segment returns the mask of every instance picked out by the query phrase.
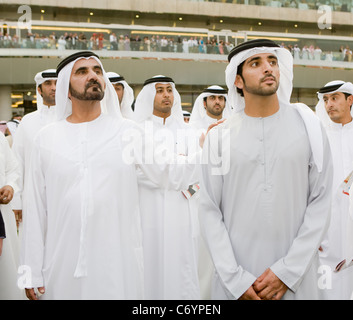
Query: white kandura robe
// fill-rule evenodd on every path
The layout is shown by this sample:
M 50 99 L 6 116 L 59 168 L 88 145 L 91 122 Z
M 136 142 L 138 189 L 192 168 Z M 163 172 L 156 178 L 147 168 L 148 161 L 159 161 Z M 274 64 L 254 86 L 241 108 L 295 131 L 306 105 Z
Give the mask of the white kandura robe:
M 196 194 L 187 200 L 182 193 L 188 186 L 196 182 L 189 174 L 181 174 L 180 178 L 184 183 L 184 188 L 173 190 L 159 187 L 152 183 L 140 172 L 139 180 L 140 205 L 143 236 L 145 279 L 145 298 L 150 300 L 157 299 L 200 299 L 200 295 L 197 268 L 197 258 L 199 230 L 196 202 Z M 165 125 L 162 118 L 153 116 L 143 123 L 146 127 L 146 134 L 151 134 L 148 128 L 153 128 L 154 139 L 161 149 L 166 148 L 178 154 L 192 154 L 191 148 L 198 147 L 198 139 L 184 122 L 175 120 L 172 116 L 166 118 Z M 191 135 L 189 140 L 177 134 L 177 130 L 188 130 Z
M 55 121 L 55 106 L 49 107 L 43 105 L 39 107 L 39 109 L 24 116 L 21 121 L 16 131 L 16 139 L 13 144 L 12 148 L 15 154 L 20 165 L 20 172 L 19 191 L 16 193 L 12 203 L 13 208 L 18 210 L 22 210 L 22 193 L 26 191 L 23 190 L 23 182 L 28 174 L 28 167 L 26 171 L 26 166 L 29 165 L 31 157 L 31 153 L 33 146 L 33 140 L 36 134 L 46 125 Z
M 214 275 L 214 266 L 210 256 L 209 251 L 202 236 L 200 237 L 199 244 L 199 260 L 198 267 L 199 279 L 200 285 L 201 299 L 206 300 L 211 299 L 211 287 L 212 279 Z M 196 130 L 197 134 L 201 135 L 202 133 L 206 134 L 208 127 L 212 124 L 216 123 L 219 120 L 212 118 L 206 114 L 201 118 L 189 124 Z M 202 184 L 200 187 L 202 188 Z M 199 205 L 199 203 L 196 204 Z
M 268 117 L 262 118 L 249 117 L 242 111 L 233 115 L 228 121 L 210 132 L 204 144 L 202 162 L 217 163 L 217 145 L 220 138 L 225 143 L 223 157 L 220 163 L 221 171 L 217 166 L 202 165 L 200 205 L 200 223 L 216 269 L 212 294 L 214 299 L 238 299 L 266 269 L 270 268 L 289 288 L 282 299 L 318 299 L 322 296 L 318 287 L 318 270 L 319 264 L 318 249 L 328 225 L 331 204 L 332 166 L 330 150 L 326 136 L 324 136 L 324 150 L 323 169 L 320 174 L 312 158 L 311 147 L 304 123 L 296 109 L 289 105 L 283 105 L 278 112 Z M 206 159 L 209 152 L 216 158 Z M 220 130 L 226 135 L 221 137 Z M 210 141 L 214 142 L 209 146 Z
M 3 247 L 2 254 L 0 257 L 0 300 L 16 300 L 24 298 L 24 292 L 17 287 L 17 275 L 19 251 L 19 240 L 17 234 L 17 229 L 15 217 L 11 207 L 11 202 L 6 205 L 0 204 L 0 208 L 3 218 L 5 226 L 6 237 L 3 241 Z M 6 139 L 2 133 L 0 133 L 0 188 L 6 185 L 11 185 L 16 192 L 18 177 L 19 179 L 18 163 L 13 153 L 10 148 Z
M 344 194 L 341 186 L 343 182 L 352 171 L 353 169 L 353 121 L 344 125 L 330 121 L 330 125 L 326 127 L 326 130 L 332 152 L 334 172 L 332 195 L 332 209 L 330 225 L 325 239 L 322 244 L 323 252 L 320 252 L 320 258 L 321 264 L 331 267 L 332 284 L 332 288 L 324 289 L 325 299 L 350 299 L 353 292 L 353 268 L 351 267 L 343 270 L 338 273 L 334 273 L 335 268 L 339 262 L 346 258 L 347 247 L 347 232 L 352 232 L 352 223 L 349 223 L 349 196 Z
M 179 187 L 179 167 L 183 171 L 190 169 L 189 173 L 192 177 L 194 164 L 179 166 L 178 161 L 174 167 L 175 177 L 169 177 L 169 166 L 150 164 L 143 164 L 142 151 L 137 142 L 133 155 L 129 157 L 131 145 L 135 146 L 126 134 L 132 130 L 144 132 L 129 120 L 118 120 L 103 114 L 96 119 L 89 122 L 74 124 L 64 120 L 48 125 L 39 132 L 35 140 L 28 183 L 28 189 L 24 201 L 24 222 L 21 252 L 21 263 L 32 268 L 33 287 L 45 286 L 46 292 L 42 299 L 143 299 L 143 267 L 142 244 L 136 166 L 136 162 L 155 183 L 159 182 L 169 188 Z

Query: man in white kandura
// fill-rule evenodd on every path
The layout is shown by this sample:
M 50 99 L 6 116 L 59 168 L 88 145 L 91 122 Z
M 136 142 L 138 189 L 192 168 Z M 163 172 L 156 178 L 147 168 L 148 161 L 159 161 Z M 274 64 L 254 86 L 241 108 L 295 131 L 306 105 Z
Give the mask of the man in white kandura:
M 203 149 L 202 168 L 200 203 L 200 223 L 216 269 L 212 291 L 212 299 L 319 299 L 321 295 L 318 287 L 319 247 L 328 226 L 330 214 L 332 177 L 332 162 L 328 140 L 319 120 L 309 108 L 302 104 L 290 105 L 290 98 L 292 87 L 293 59 L 289 51 L 280 47 L 271 40 L 264 39 L 245 42 L 234 48 L 229 55 L 229 64 L 226 70 L 226 81 L 228 88 L 228 98 L 235 112 L 227 121 L 211 131 L 206 138 Z
M 21 264 L 26 272 L 21 277 L 29 299 L 39 299 L 35 289 L 42 293 L 41 299 L 143 299 L 143 267 L 142 244 L 136 165 L 155 183 L 160 184 L 167 188 L 179 188 L 179 167 L 182 172 L 189 169 L 189 175 L 193 176 L 195 165 L 183 161 L 187 157 L 168 158 L 171 164 L 155 163 L 147 163 L 143 158 L 144 154 L 138 143 L 146 139 L 135 134 L 143 132 L 137 125 L 121 116 L 117 95 L 105 72 L 99 59 L 93 52 L 83 51 L 67 57 L 58 65 L 57 72 L 56 107 L 58 120 L 42 129 L 35 138 L 28 181 L 28 191 L 25 195 L 23 210 L 23 234 L 21 248 Z M 173 178 L 170 173 L 176 172 Z
M 133 90 L 126 81 L 124 77 L 114 72 L 107 72 L 107 75 L 115 90 L 118 96 L 122 116 L 125 118 L 132 119 L 133 117 L 133 112 L 132 107 L 134 100 L 134 94 Z
M 197 268 L 197 244 L 199 233 L 195 194 L 198 190 L 198 186 L 176 190 L 171 190 L 167 188 L 162 188 L 150 182 L 144 175 L 140 173 L 139 182 L 140 202 L 144 249 L 145 285 L 146 299 L 199 299 L 200 295 Z M 194 131 L 184 122 L 180 96 L 172 79 L 164 76 L 156 76 L 145 81 L 143 88 L 136 99 L 134 115 L 135 121 L 142 124 L 145 128 L 146 135 L 152 135 L 159 148 L 180 154 L 191 155 L 199 151 L 198 139 Z M 188 186 L 194 183 L 186 172 L 179 176 L 180 181 L 184 181 Z
M 203 91 L 196 99 L 193 107 L 189 123 L 197 132 L 200 136 L 205 133 L 210 125 L 230 116 L 231 110 L 228 102 L 227 101 L 227 90 L 217 85 L 212 85 L 203 90 Z M 202 237 L 200 238 L 199 245 L 199 263 L 198 267 L 201 293 L 201 298 L 207 300 L 211 298 L 211 284 L 214 272 L 214 267 Z
M 319 90 L 318 95 L 319 100 L 316 109 L 316 113 L 325 127 L 330 144 L 332 154 L 334 171 L 332 194 L 332 209 L 330 225 L 326 236 L 321 246 L 320 255 L 321 265 L 329 267 L 326 284 L 323 289 L 324 299 L 350 299 L 353 292 L 353 268 L 340 268 L 340 270 L 335 270 L 337 265 L 345 258 L 351 257 L 347 263 L 351 263 L 353 251 L 349 253 L 353 240 L 353 218 L 350 216 L 349 197 L 352 191 L 347 188 L 347 184 L 351 184 L 353 179 L 348 179 L 353 170 L 353 131 L 352 112 L 351 108 L 353 101 L 353 85 L 351 82 L 337 81 L 331 81 Z
M 17 274 L 19 250 L 19 241 L 17 233 L 16 222 L 14 214 L 11 205 L 11 201 L 13 198 L 14 191 L 18 188 L 19 170 L 19 165 L 7 141 L 2 133 L 0 131 L 0 210 L 4 224 L 5 237 L 0 245 L 0 300 L 17 300 L 25 298 L 22 291 L 17 286 Z
M 55 69 L 48 69 L 37 73 L 34 79 L 36 83 L 37 103 L 37 110 L 24 116 L 21 121 L 16 132 L 16 137 L 12 148 L 20 165 L 20 170 L 19 191 L 15 194 L 12 205 L 15 213 L 18 224 L 22 221 L 22 193 L 25 193 L 25 183 L 28 173 L 31 156 L 31 152 L 33 147 L 33 140 L 36 134 L 46 125 L 55 121 L 56 117 L 55 112 L 55 96 L 57 76 Z
M 212 85 L 203 90 L 203 91 L 196 99 L 192 111 L 189 123 L 196 129 L 206 132 L 209 126 L 214 123 L 224 118 L 229 118 L 231 111 L 229 104 L 227 102 L 227 92 L 228 91 L 217 85 Z

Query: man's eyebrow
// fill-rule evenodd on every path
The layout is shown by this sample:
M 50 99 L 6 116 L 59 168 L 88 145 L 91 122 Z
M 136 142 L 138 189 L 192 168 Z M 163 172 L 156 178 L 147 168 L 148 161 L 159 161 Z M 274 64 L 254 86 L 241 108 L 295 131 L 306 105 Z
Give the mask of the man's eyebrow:
M 84 71 L 88 69 L 88 67 L 84 66 L 81 67 L 75 70 L 75 74 L 76 73 L 80 71 Z M 91 68 L 95 69 L 99 69 L 102 70 L 101 66 L 100 65 L 96 65 Z
M 162 85 L 157 85 L 155 86 L 157 91 L 157 89 L 163 89 L 165 88 L 168 89 L 173 87 L 170 85 L 166 86 L 166 87 Z
M 335 96 L 339 96 L 339 92 L 334 92 L 336 93 L 328 94 L 324 95 L 323 98 L 323 99 Z
M 249 64 L 252 62 L 259 60 L 260 60 L 260 57 L 254 57 L 250 58 L 246 63 Z
M 262 59 L 258 56 L 256 57 L 249 58 L 249 61 L 248 59 L 247 64 L 249 64 L 253 62 Z M 276 56 L 274 55 L 270 55 L 265 58 L 267 59 L 273 59 L 278 60 Z

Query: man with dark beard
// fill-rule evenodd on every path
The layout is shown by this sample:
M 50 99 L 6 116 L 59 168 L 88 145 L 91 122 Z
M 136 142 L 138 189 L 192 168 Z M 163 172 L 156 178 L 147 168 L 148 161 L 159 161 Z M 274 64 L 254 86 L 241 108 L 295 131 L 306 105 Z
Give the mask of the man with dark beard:
M 224 119 L 230 116 L 230 107 L 227 101 L 227 92 L 228 91 L 217 85 L 213 85 L 204 89 L 202 93 L 196 98 L 192 111 L 190 118 L 190 125 L 194 127 L 194 128 L 203 132 L 206 132 L 209 126 L 214 123 L 222 119 Z
M 143 160 L 143 150 L 138 143 L 131 158 L 129 146 L 135 147 L 130 137 L 144 131 L 133 122 L 122 117 L 114 87 L 110 82 L 97 55 L 89 51 L 76 53 L 64 59 L 57 67 L 58 76 L 56 93 L 57 121 L 43 128 L 35 138 L 28 181 L 28 191 L 25 196 L 22 243 L 21 248 L 20 263 L 29 274 L 22 275 L 27 297 L 31 299 L 39 299 L 36 289 L 42 294 L 41 299 L 143 299 L 143 260 L 136 164 L 155 183 L 170 188 L 179 188 L 180 172 L 188 169 L 181 165 L 179 170 L 178 158 L 172 161 L 176 168 L 169 170 L 171 165 L 158 163 L 145 164 Z M 188 174 L 197 174 L 195 165 Z M 176 176 L 171 178 L 174 171 Z M 146 141 L 141 134 L 142 141 Z

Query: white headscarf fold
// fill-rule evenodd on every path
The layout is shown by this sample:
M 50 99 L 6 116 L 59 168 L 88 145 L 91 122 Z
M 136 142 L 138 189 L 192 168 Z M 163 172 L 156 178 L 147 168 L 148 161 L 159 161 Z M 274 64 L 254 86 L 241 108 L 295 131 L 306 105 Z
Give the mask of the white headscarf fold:
M 125 80 L 119 80 L 121 81 L 111 82 L 113 84 L 119 83 L 122 84 L 124 88 L 124 92 L 123 97 L 121 104 L 121 112 L 123 117 L 125 118 L 132 119 L 133 117 L 133 112 L 132 107 L 131 107 L 134 101 L 134 94 L 133 90 Z M 107 72 L 107 75 L 109 79 L 113 78 L 117 78 L 121 77 L 120 75 L 114 72 Z
M 180 95 L 176 89 L 174 82 L 156 82 L 145 85 L 136 98 L 134 114 L 134 120 L 137 122 L 142 122 L 146 120 L 152 116 L 154 107 L 154 101 L 156 93 L 155 85 L 158 83 L 165 84 L 171 84 L 173 91 L 174 96 L 174 100 L 173 105 L 171 111 L 171 116 L 178 121 L 184 122 L 183 118 L 183 114 L 181 104 L 181 99 Z M 166 77 L 162 75 L 157 75 L 152 78 L 161 77 Z
M 70 80 L 72 69 L 76 61 L 83 59 L 87 59 L 94 58 L 100 65 L 102 69 L 103 73 L 104 80 L 106 85 L 104 97 L 101 102 L 102 113 L 106 113 L 110 115 L 115 117 L 122 118 L 118 97 L 113 86 L 110 82 L 101 62 L 98 58 L 94 56 L 88 57 L 79 57 L 75 60 L 69 63 L 59 72 L 58 77 L 56 88 L 56 110 L 57 120 L 65 119 L 72 114 L 72 105 L 71 101 L 68 96 L 69 92 L 69 88 Z
M 38 91 L 38 87 L 46 81 L 49 80 L 57 80 L 56 70 L 54 69 L 48 69 L 37 73 L 34 78 L 34 81 L 36 82 L 36 86 L 37 106 L 37 110 L 42 111 L 43 107 L 44 109 L 43 99 L 41 95 Z M 42 73 L 46 73 L 54 75 L 53 76 L 47 77 L 43 77 Z
M 342 84 L 341 85 L 338 89 L 331 91 L 323 93 L 317 92 L 318 98 L 319 100 L 315 108 L 316 112 L 316 114 L 320 119 L 325 127 L 329 127 L 333 123 L 326 111 L 325 104 L 323 98 L 324 94 L 331 94 L 337 92 L 347 93 L 353 95 L 353 84 L 350 82 L 345 82 L 340 80 L 336 80 L 334 81 L 329 82 L 323 87 L 326 87 L 333 86 Z M 351 108 L 351 114 L 353 118 L 353 108 Z
M 233 56 L 225 71 L 226 77 L 226 82 L 228 89 L 228 96 L 230 105 L 235 112 L 243 110 L 245 106 L 245 102 L 244 97 L 242 97 L 237 92 L 235 84 L 234 84 L 237 72 L 238 66 L 247 59 L 254 55 L 262 53 L 269 53 L 274 55 L 277 57 L 280 71 L 280 83 L 277 95 L 280 102 L 289 102 L 292 93 L 293 69 L 293 58 L 290 52 L 286 49 L 278 47 L 257 47 L 242 51 Z
M 228 95 L 225 93 L 220 93 L 202 92 L 196 99 L 194 104 L 190 118 L 190 122 L 191 124 L 204 118 L 207 114 L 204 106 L 204 98 L 207 97 L 214 95 L 217 96 L 221 96 L 225 97 L 226 101 L 225 108 L 224 108 L 222 117 L 227 118 L 230 114 L 231 113 L 230 106 L 228 102 Z M 212 85 L 207 88 L 207 89 L 214 90 L 224 90 L 223 88 L 217 85 Z
M 232 56 L 225 72 L 226 76 L 226 82 L 228 89 L 228 99 L 232 109 L 235 112 L 239 112 L 245 109 L 245 99 L 237 91 L 234 83 L 239 65 L 247 59 L 255 55 L 263 53 L 269 53 L 275 55 L 278 60 L 280 75 L 280 82 L 277 95 L 280 105 L 285 106 L 290 104 L 290 99 L 293 87 L 292 83 L 293 79 L 293 58 L 291 54 L 287 49 L 279 47 L 272 47 L 260 46 L 244 50 Z M 307 130 L 314 161 L 320 173 L 322 171 L 323 163 L 323 139 L 320 121 L 309 107 L 301 103 L 293 104 L 296 109 L 302 118 Z M 237 48 L 236 46 L 233 50 Z

